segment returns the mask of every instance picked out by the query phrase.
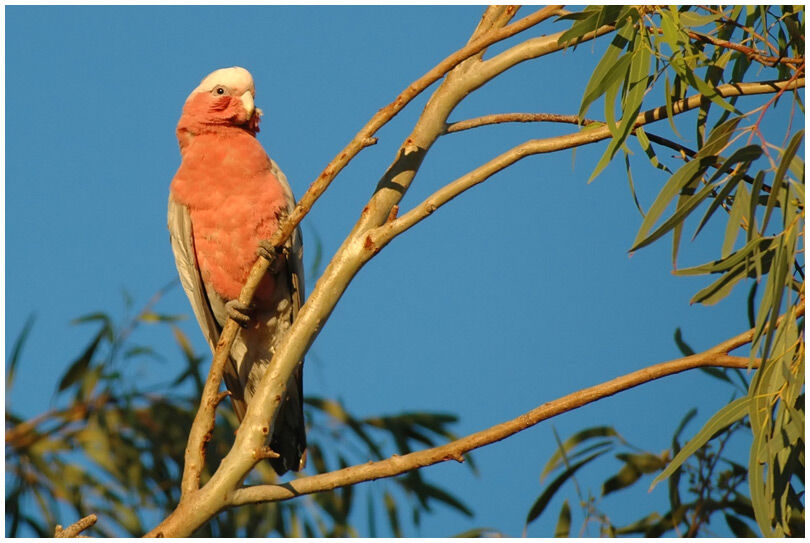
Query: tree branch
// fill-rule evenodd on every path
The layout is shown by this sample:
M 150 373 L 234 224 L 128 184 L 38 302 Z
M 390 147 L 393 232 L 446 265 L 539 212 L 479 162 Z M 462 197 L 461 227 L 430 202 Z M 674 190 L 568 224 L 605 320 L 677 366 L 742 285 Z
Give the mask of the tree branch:
M 378 251 L 395 237 L 433 213 L 436 209 L 470 188 L 484 181 L 494 174 L 528 156 L 547 153 L 589 144 L 608 139 L 612 136 L 608 126 L 604 124 L 596 128 L 589 128 L 577 133 L 549 138 L 528 141 L 509 150 L 443 187 L 402 216 L 381 226 L 369 235 Z M 776 81 L 746 83 L 723 85 L 715 89 L 722 97 L 773 93 L 804 86 L 804 77 L 792 82 Z M 637 117 L 634 124 L 635 128 L 658 121 L 666 117 L 666 106 L 661 106 L 641 113 Z M 677 115 L 698 107 L 703 99 L 703 95 L 698 94 L 673 103 L 673 114 Z M 480 118 L 467 121 L 468 125 L 462 125 L 462 130 L 473 125 L 480 126 L 485 123 Z
M 233 493 L 229 505 L 234 506 L 271 501 L 280 501 L 311 493 L 330 490 L 359 483 L 398 475 L 416 469 L 450 460 L 461 461 L 465 453 L 504 439 L 548 419 L 654 380 L 700 367 L 720 367 L 744 369 L 758 366 L 761 361 L 754 359 L 752 367 L 750 357 L 732 356 L 728 352 L 751 342 L 754 334 L 753 328 L 701 353 L 653 365 L 597 385 L 589 387 L 544 404 L 516 418 L 443 445 L 401 456 L 394 456 L 385 460 L 350 467 L 328 473 L 298 479 L 282 485 L 259 485 L 244 487 Z M 803 301 L 795 317 L 803 316 L 804 306 Z
M 711 44 L 715 46 L 734 50 L 742 53 L 750 59 L 769 67 L 773 67 L 780 63 L 786 64 L 795 69 L 804 62 L 804 59 L 798 58 L 769 56 L 752 48 L 736 43 L 725 40 L 714 38 L 708 35 L 691 31 L 687 31 L 689 37 L 696 40 Z
M 445 129 L 444 134 L 455 133 L 487 125 L 517 122 L 523 123 L 532 122 L 551 122 L 581 125 L 587 125 L 598 121 L 586 119 L 581 119 L 575 115 L 569 115 L 545 113 L 502 113 L 498 114 L 493 114 L 456 122 L 448 125 Z
M 586 118 L 582 119 L 575 115 L 570 115 L 543 113 L 502 113 L 488 115 L 456 122 L 447 126 L 444 134 L 449 134 L 489 125 L 516 122 L 524 123 L 535 122 L 551 122 L 586 126 L 594 123 L 603 124 L 605 122 Z M 692 158 L 696 157 L 697 152 L 681 144 L 649 132 L 646 132 L 648 139 L 653 142 L 684 154 Z M 750 175 L 744 175 L 742 179 L 751 184 L 755 181 Z M 762 190 L 769 193 L 771 188 L 768 184 L 762 184 Z M 732 173 L 733 169 L 729 167 L 725 173 Z M 721 164 L 717 163 L 712 166 L 719 168 Z M 635 136 L 635 130 L 630 132 Z
M 97 516 L 95 513 L 81 519 L 75 523 L 63 529 L 61 525 L 56 525 L 54 537 L 57 538 L 68 538 L 85 537 L 78 534 L 93 526 L 97 521 Z

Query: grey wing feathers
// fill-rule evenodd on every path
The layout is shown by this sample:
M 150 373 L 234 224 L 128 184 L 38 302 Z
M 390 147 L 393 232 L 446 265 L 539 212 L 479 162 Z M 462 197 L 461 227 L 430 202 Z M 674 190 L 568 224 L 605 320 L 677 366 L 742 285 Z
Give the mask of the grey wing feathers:
M 286 244 L 290 251 L 291 255 L 289 265 L 293 283 L 292 303 L 293 305 L 293 319 L 297 316 L 298 311 L 305 297 L 304 288 L 305 282 L 304 278 L 303 259 L 303 253 L 302 234 L 298 226 Z M 280 182 L 285 193 L 287 204 L 287 213 L 291 214 L 295 207 L 295 199 L 291 188 L 284 174 L 275 162 L 270 158 L 272 172 Z
M 219 337 L 221 329 L 212 312 L 197 264 L 192 233 L 191 218 L 187 207 L 174 201 L 170 195 L 168 210 L 168 227 L 170 234 L 170 239 L 181 284 L 191 303 L 194 314 L 209 344 L 213 350 Z
M 305 462 L 306 436 L 303 408 L 303 361 L 301 361 L 291 377 L 285 401 L 278 416 L 271 441 L 271 448 L 281 454 L 280 458 L 269 460 L 279 474 L 289 469 L 297 471 L 302 468 Z M 305 285 L 303 261 L 303 247 L 301 229 L 297 227 L 285 245 L 289 251 L 289 257 L 287 262 L 290 282 L 291 319 L 295 319 L 305 298 Z M 286 196 L 288 215 L 293 212 L 295 205 L 294 195 L 284 174 L 275 162 L 271 159 L 271 170 L 281 184 Z

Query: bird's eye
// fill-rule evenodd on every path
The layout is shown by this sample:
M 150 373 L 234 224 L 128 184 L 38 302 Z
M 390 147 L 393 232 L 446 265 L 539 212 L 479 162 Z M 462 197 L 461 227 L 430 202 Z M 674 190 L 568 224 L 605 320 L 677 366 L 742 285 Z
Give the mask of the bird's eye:
M 222 96 L 222 95 L 226 95 L 227 91 L 223 86 L 218 86 L 213 89 L 213 94 Z

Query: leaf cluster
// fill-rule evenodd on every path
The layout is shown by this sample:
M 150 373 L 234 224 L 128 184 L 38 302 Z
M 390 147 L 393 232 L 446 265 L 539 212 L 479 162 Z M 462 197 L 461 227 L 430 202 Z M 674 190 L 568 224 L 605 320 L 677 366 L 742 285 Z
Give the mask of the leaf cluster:
M 753 440 L 746 473 L 758 529 L 765 536 L 795 535 L 804 517 L 803 493 L 804 439 L 804 243 L 804 162 L 802 156 L 804 130 L 791 124 L 795 109 L 804 111 L 802 92 L 781 90 L 746 111 L 741 96 L 724 97 L 717 87 L 767 77 L 788 82 L 804 77 L 804 7 L 736 6 L 721 8 L 699 6 L 642 8 L 593 6 L 565 17 L 576 22 L 561 40 L 574 40 L 606 21 L 615 20 L 617 31 L 584 90 L 579 113 L 581 120 L 598 99 L 604 102 L 605 121 L 613 137 L 590 177 L 594 179 L 623 149 L 631 193 L 643 217 L 630 251 L 637 251 L 672 233 L 672 262 L 675 275 L 712 276 L 713 280 L 693 296 L 692 303 L 715 304 L 726 298 L 744 280 L 750 285 L 748 313 L 754 331 L 748 356 L 761 362 L 745 393 L 715 414 L 655 481 L 674 476 L 690 462 L 708 454 L 705 449 L 724 428 L 747 421 Z M 634 124 L 646 98 L 661 93 L 662 78 L 666 115 L 675 138 L 682 138 L 675 117 L 690 92 L 702 96 L 694 121 L 693 151 L 688 145 L 649 133 Z M 651 166 L 669 176 L 645 212 L 641 207 L 630 168 L 630 135 L 634 136 Z M 677 266 L 683 231 L 693 218 L 696 222 L 692 240 L 710 230 L 723 232 L 716 259 L 683 269 Z M 677 151 L 680 166 L 666 166 L 652 143 Z M 567 467 L 567 478 L 606 451 L 600 451 Z M 782 144 L 773 143 L 763 124 L 777 125 L 784 133 Z M 779 101 L 790 101 L 790 115 L 776 115 L 775 109 Z M 545 506 L 539 499 L 529 519 L 534 519 Z M 600 124 L 590 120 L 584 131 Z M 739 522 L 731 530 L 745 532 Z M 638 467 L 624 461 L 628 471 Z M 724 219 L 716 212 L 722 208 Z
M 207 357 L 196 353 L 177 323 L 180 317 L 157 313 L 151 309 L 168 287 L 133 317 L 125 317 L 120 325 L 102 311 L 76 320 L 75 324 L 96 327 L 86 347 L 67 365 L 54 395 L 55 408 L 31 419 L 6 406 L 6 536 L 13 537 L 32 532 L 42 537 L 52 537 L 54 526 L 96 512 L 100 521 L 87 533 L 98 536 L 139 536 L 176 507 L 180 497 L 180 485 L 187 435 L 203 385 Z M 471 512 L 459 498 L 417 473 L 393 479 L 372 487 L 349 487 L 285 502 L 239 507 L 225 511 L 195 533 L 199 536 L 305 536 L 309 537 L 358 536 L 361 530 L 356 526 L 357 510 L 368 517 L 368 534 L 402 534 L 406 526 L 419 524 L 421 516 L 438 502 L 469 516 Z M 309 471 L 321 473 L 349 465 L 409 452 L 416 445 L 434 446 L 454 437 L 449 428 L 457 418 L 448 414 L 423 412 L 363 418 L 352 416 L 338 401 L 307 397 Z M 183 358 L 176 375 L 152 385 L 133 377 L 134 369 L 156 361 L 164 374 L 173 367 L 166 361 L 176 353 L 160 353 L 133 340 L 140 328 L 149 326 L 172 338 Z M 209 447 L 202 479 L 208 479 L 224 455 L 238 423 L 227 399 L 222 403 Z M 22 361 L 23 349 L 35 322 L 31 317 L 13 346 L 7 365 L 7 394 Z M 267 462 L 260 462 L 252 472 L 246 484 L 274 483 L 277 477 Z

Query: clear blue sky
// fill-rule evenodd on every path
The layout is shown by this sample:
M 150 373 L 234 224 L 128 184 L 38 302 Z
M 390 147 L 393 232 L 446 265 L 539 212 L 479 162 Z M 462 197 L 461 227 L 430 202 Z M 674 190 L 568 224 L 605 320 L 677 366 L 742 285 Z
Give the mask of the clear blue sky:
M 467 40 L 483 8 L 191 7 L 7 7 L 6 18 L 6 355 L 30 312 L 38 314 L 10 403 L 29 416 L 49 408 L 57 378 L 94 331 L 68 324 L 71 318 L 98 310 L 123 313 L 122 288 L 140 305 L 176 275 L 165 220 L 168 185 L 180 161 L 174 130 L 185 97 L 204 75 L 217 68 L 239 64 L 254 73 L 257 104 L 265 113 L 259 140 L 284 170 L 298 196 L 367 120 L 411 82 Z M 604 148 L 603 144 L 555 155 L 530 158 L 458 198 L 386 248 L 359 273 L 312 348 L 305 374 L 306 393 L 342 399 L 349 410 L 361 416 L 410 410 L 452 411 L 461 417 L 455 431 L 462 436 L 516 416 L 544 402 L 650 364 L 679 357 L 672 333 L 679 326 L 692 346 L 701 350 L 745 329 L 744 286 L 717 307 L 690 306 L 688 300 L 707 280 L 672 276 L 668 239 L 629 257 L 627 252 L 640 223 L 620 160 L 589 186 L 586 181 Z M 413 536 L 449 536 L 477 525 L 520 536 L 526 513 L 541 490 L 538 475 L 556 445 L 547 422 L 476 453 L 480 476 L 455 463 L 425 469 L 425 475 L 459 494 L 478 515 L 471 520 L 439 505 Z M 669 447 L 673 429 L 689 407 L 700 408 L 692 432 L 729 398 L 730 390 L 702 373 L 690 373 L 647 385 L 556 419 L 554 425 L 563 437 L 588 425 L 613 424 L 629 441 L 659 452 Z M 586 82 L 605 45 L 604 41 L 520 66 L 468 98 L 451 117 L 456 120 L 491 113 L 513 111 L 575 113 Z M 427 99 L 424 95 L 379 133 L 379 144 L 363 152 L 339 177 L 304 222 L 305 245 L 318 232 L 328 258 L 346 235 Z M 431 150 L 402 206 L 406 210 L 438 187 L 526 139 L 566 133 L 570 126 L 533 125 L 484 128 L 443 138 Z M 618 523 L 636 518 L 635 508 L 666 503 L 666 484 L 651 493 L 617 494 L 603 504 Z M 664 179 L 637 154 L 633 162 L 642 203 L 648 206 Z M 713 259 L 718 237 L 711 234 L 682 252 L 681 266 Z M 186 297 L 178 288 L 160 302 L 159 312 L 191 314 Z M 182 363 L 170 336 L 144 337 L 164 353 L 177 354 L 167 365 Z M 550 535 L 560 503 L 554 502 L 551 516 L 532 525 L 528 535 Z M 200 352 L 208 350 L 193 318 L 181 324 Z M 605 474 L 592 469 L 580 479 L 596 491 Z

